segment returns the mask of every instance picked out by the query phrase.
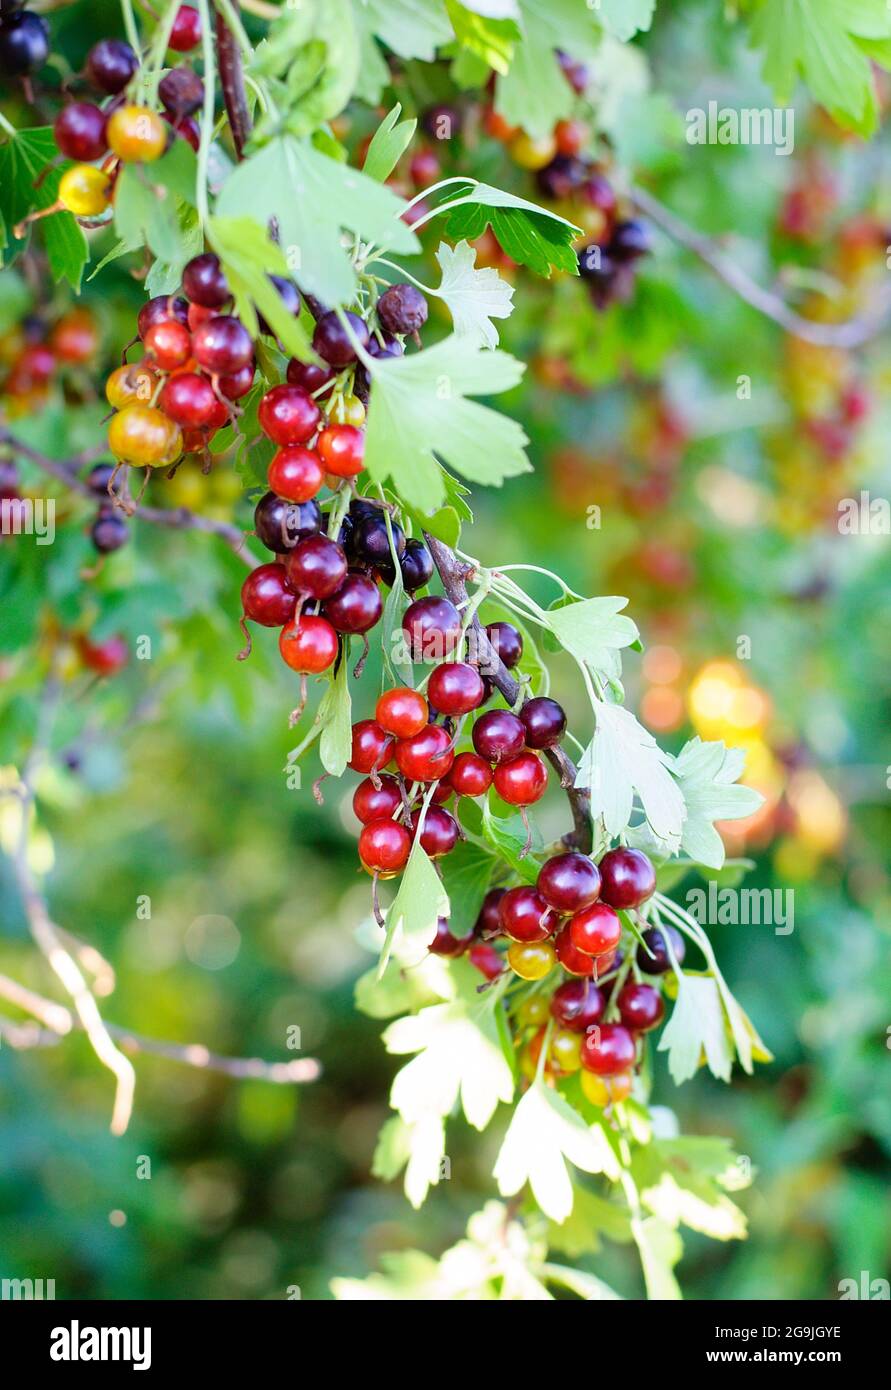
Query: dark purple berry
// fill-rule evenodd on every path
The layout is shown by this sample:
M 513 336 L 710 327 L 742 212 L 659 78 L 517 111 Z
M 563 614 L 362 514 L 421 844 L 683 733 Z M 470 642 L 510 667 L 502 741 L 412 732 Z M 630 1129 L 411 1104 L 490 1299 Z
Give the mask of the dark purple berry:
M 380 298 L 377 305 L 378 318 L 384 330 L 390 333 L 403 335 L 417 332 L 427 320 L 428 310 L 426 298 L 418 288 L 410 284 L 402 283 L 390 287 Z

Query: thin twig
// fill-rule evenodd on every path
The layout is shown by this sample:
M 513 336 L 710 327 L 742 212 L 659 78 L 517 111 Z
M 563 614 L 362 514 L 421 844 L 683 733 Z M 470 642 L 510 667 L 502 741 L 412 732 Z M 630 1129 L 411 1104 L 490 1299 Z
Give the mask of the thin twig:
M 873 297 L 868 312 L 839 323 L 823 323 L 808 319 L 798 313 L 780 296 L 758 284 L 732 256 L 723 251 L 713 239 L 691 227 L 647 191 L 634 185 L 630 191 L 637 206 L 675 241 L 708 265 L 720 279 L 744 301 L 794 336 L 819 346 L 851 349 L 870 341 L 882 331 L 891 317 L 891 287 L 885 287 Z

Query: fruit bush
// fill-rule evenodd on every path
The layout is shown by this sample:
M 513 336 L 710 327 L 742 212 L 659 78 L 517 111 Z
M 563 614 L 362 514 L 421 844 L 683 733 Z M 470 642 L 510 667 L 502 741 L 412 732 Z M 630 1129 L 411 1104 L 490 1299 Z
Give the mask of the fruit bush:
M 788 331 L 785 371 L 811 387 L 809 352 L 828 352 L 834 368 L 815 397 L 802 391 L 774 446 L 783 468 L 803 440 L 837 466 L 854 450 L 871 398 L 850 353 L 878 332 L 885 310 L 871 279 L 882 227 L 864 220 L 837 272 L 845 294 L 799 305 L 764 287 L 726 250 L 663 206 L 653 186 L 673 166 L 677 128 L 667 96 L 650 88 L 645 42 L 655 3 L 313 2 L 280 10 L 262 0 L 130 7 L 121 15 L 80 52 L 76 4 L 41 13 L 4 3 L 0 25 L 0 195 L 7 261 L 2 299 L 2 463 L 5 680 L 17 820 L 4 826 L 33 943 L 67 996 L 64 1006 L 3 974 L 0 996 L 37 1022 L 3 1025 L 15 1047 L 80 1028 L 114 1079 L 113 1132 L 126 1132 L 139 1091 L 130 1053 L 150 1052 L 272 1084 L 314 1080 L 316 1061 L 262 1062 L 163 1043 L 105 1023 L 103 998 L 114 976 L 96 947 L 55 923 L 42 881 L 42 800 L 90 718 L 80 696 L 137 724 L 129 699 L 160 700 L 184 645 L 233 645 L 226 695 L 249 712 L 256 682 L 274 680 L 290 742 L 282 774 L 289 793 L 324 804 L 336 779 L 348 776 L 370 901 L 360 940 L 378 956 L 356 985 L 357 1008 L 386 1023 L 385 1050 L 401 1059 L 373 1166 L 417 1207 L 449 1173 L 448 1122 L 502 1126 L 490 1182 L 500 1196 L 471 1219 L 466 1243 L 408 1273 L 336 1281 L 337 1296 L 616 1297 L 605 1280 L 568 1262 L 603 1234 L 636 1245 L 649 1298 L 677 1298 L 682 1224 L 721 1240 L 744 1233 L 744 1217 L 729 1195 L 751 1179 L 726 1139 L 680 1135 L 672 1113 L 650 1104 L 654 1057 L 663 1052 L 677 1086 L 704 1068 L 726 1083 L 771 1056 L 722 972 L 709 935 L 671 892 L 685 874 L 740 876 L 750 861 L 726 856 L 720 826 L 757 815 L 764 797 L 741 779 L 744 753 L 705 733 L 668 752 L 626 703 L 622 657 L 644 649 L 626 597 L 581 594 L 533 553 L 473 554 L 471 488 L 502 488 L 532 469 L 527 433 L 510 411 L 526 364 L 498 343 L 516 321 L 543 389 L 581 393 L 627 372 L 645 380 L 659 369 L 685 316 L 648 262 L 690 254 L 734 296 Z M 891 21 L 881 3 L 813 19 L 847 70 L 821 60 L 809 25 L 780 0 L 762 0 L 737 16 L 781 101 L 802 76 L 833 126 L 869 134 L 875 124 Z M 613 479 L 645 513 L 667 502 L 685 431 L 670 402 L 650 399 L 648 477 Z M 824 209 L 807 169 L 785 199 L 778 237 L 815 243 Z M 683 577 L 683 557 L 654 547 L 638 572 L 660 597 Z M 50 479 L 58 524 L 51 555 L 29 539 Z M 826 500 L 796 510 L 795 527 L 819 525 Z M 213 571 L 194 555 L 199 544 L 223 552 Z M 801 284 L 817 286 L 826 269 L 801 265 Z M 290 672 L 274 674 L 266 628 Z M 565 497 L 576 502 L 570 457 Z

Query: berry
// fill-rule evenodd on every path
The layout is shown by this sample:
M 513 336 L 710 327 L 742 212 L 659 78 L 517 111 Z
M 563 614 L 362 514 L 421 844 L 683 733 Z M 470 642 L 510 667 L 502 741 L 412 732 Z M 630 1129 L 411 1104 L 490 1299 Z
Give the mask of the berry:
M 180 297 L 161 295 L 148 300 L 140 309 L 137 319 L 137 333 L 143 342 L 150 328 L 161 321 L 172 319 L 188 327 L 188 304 Z
M 489 762 L 498 763 L 515 758 L 523 750 L 525 743 L 525 730 L 519 718 L 508 710 L 492 710 L 479 717 L 473 725 L 472 734 L 473 745 L 477 753 Z
M 580 978 L 566 981 L 558 987 L 550 1001 L 550 1012 L 558 1023 L 564 1028 L 581 1034 L 600 1021 L 606 1006 L 606 999 L 600 988 L 591 980 Z
M 422 127 L 429 136 L 438 140 L 448 139 L 460 133 L 462 124 L 461 112 L 453 105 L 446 103 L 438 103 L 426 109 L 422 117 Z
M 379 509 L 375 510 L 357 520 L 351 537 L 351 548 L 357 559 L 371 566 L 385 567 L 392 562 L 393 549 L 398 556 L 404 548 L 405 536 L 401 527 L 391 520 L 388 532 L 386 517 Z M 392 550 L 390 538 L 392 533 Z
M 579 951 L 573 944 L 569 931 L 568 926 L 564 926 L 557 935 L 555 939 L 555 948 L 558 959 L 563 967 L 569 974 L 582 977 L 591 976 L 594 971 L 594 958 Z
M 588 135 L 587 127 L 580 121 L 571 119 L 559 121 L 553 130 L 559 154 L 564 155 L 578 155 L 584 145 Z
M 613 909 L 602 903 L 595 903 L 574 914 L 568 925 L 571 940 L 574 947 L 590 956 L 601 956 L 615 948 L 621 938 L 622 926 L 620 919 Z
M 384 334 L 383 342 L 377 334 L 373 334 L 370 338 L 367 350 L 369 355 L 377 359 L 384 359 L 404 356 L 404 345 L 396 338 Z
M 514 941 L 525 942 L 543 941 L 551 936 L 556 928 L 558 920 L 536 889 L 529 885 L 523 885 L 506 890 L 499 903 L 499 923 L 504 933 Z
M 449 928 L 449 919 L 442 916 L 438 918 L 435 938 L 428 948 L 431 953 L 449 957 L 453 957 L 462 954 L 468 942 L 468 938 L 457 938 L 453 936 Z
M 267 475 L 268 485 L 273 492 L 288 501 L 298 503 L 307 501 L 316 496 L 323 484 L 324 476 L 318 456 L 310 449 L 297 445 L 279 449 L 270 462 Z
M 438 158 L 432 150 L 422 149 L 414 152 L 409 165 L 409 175 L 413 183 L 418 187 L 433 183 L 440 178 L 440 163 Z
M 340 588 L 347 574 L 347 560 L 341 547 L 323 535 L 314 535 L 300 541 L 288 557 L 286 567 L 288 583 L 294 591 L 318 599 L 328 598 Z
M 317 323 L 313 334 L 312 345 L 314 351 L 330 365 L 337 368 L 342 368 L 355 360 L 355 350 L 346 329 L 341 322 L 336 312 L 332 310 L 324 314 Z M 347 313 L 343 316 L 349 324 L 354 338 L 364 348 L 368 341 L 368 329 L 363 320 L 353 313 Z
M 151 108 L 134 105 L 124 105 L 114 110 L 108 119 L 107 134 L 109 148 L 123 163 L 140 162 L 153 162 L 163 154 L 167 143 L 167 132 L 163 121 Z
M 546 790 L 548 778 L 547 770 L 539 755 L 527 751 L 510 760 L 499 763 L 495 768 L 494 783 L 496 791 L 501 798 L 510 805 L 529 806 L 538 801 Z
M 629 981 L 620 992 L 617 1000 L 621 1022 L 631 1030 L 642 1032 L 651 1030 L 661 1022 L 664 1014 L 664 1005 L 660 992 L 651 985 Z
M 426 298 L 418 288 L 408 283 L 399 283 L 387 289 L 378 301 L 377 308 L 378 318 L 385 332 L 402 335 L 416 333 L 427 321 L 428 309 Z
M 300 315 L 301 305 L 300 294 L 293 282 L 285 277 L 269 274 L 267 278 L 276 290 L 285 310 L 295 318 Z M 258 313 L 258 327 L 261 334 L 275 336 L 274 331 L 262 314 Z
M 241 600 L 245 618 L 267 627 L 282 627 L 291 621 L 295 613 L 296 597 L 287 586 L 284 567 L 274 562 L 257 566 L 246 578 L 241 588 Z
M 500 888 L 488 890 L 484 898 L 473 929 L 475 936 L 492 936 L 500 934 L 501 930 L 500 915 L 500 904 L 507 890 Z
M 375 626 L 382 616 L 383 605 L 378 587 L 372 579 L 356 571 L 349 571 L 339 590 L 325 602 L 324 609 L 326 615 L 337 631 L 352 634 L 363 634 Z
M 385 775 L 377 778 L 377 787 L 372 777 L 367 777 L 355 790 L 352 801 L 353 810 L 358 819 L 364 824 L 381 819 L 392 819 L 403 803 L 398 781 L 393 777 Z
M 450 770 L 454 757 L 449 734 L 441 726 L 427 725 L 423 730 L 407 739 L 397 742 L 395 753 L 397 766 L 407 780 L 428 783 L 446 777 Z
M 456 716 L 466 714 L 480 705 L 483 697 L 483 682 L 476 668 L 465 662 L 452 662 L 439 665 L 431 673 L 427 689 L 431 707 L 443 715 Z
M 615 211 L 617 203 L 615 191 L 607 178 L 601 173 L 594 171 L 586 179 L 582 192 L 582 197 L 588 205 L 601 211 L 609 218 Z
M 115 472 L 114 466 L 110 464 L 97 464 L 91 469 L 85 481 L 90 490 L 100 498 L 108 502 L 108 486 Z
M 204 87 L 202 79 L 188 67 L 179 67 L 169 70 L 159 84 L 158 93 L 165 110 L 169 112 L 175 120 L 192 115 L 203 105 Z
M 199 364 L 212 374 L 232 374 L 253 360 L 253 342 L 247 330 L 237 317 L 225 315 L 217 315 L 198 325 L 193 334 L 193 354 Z M 304 435 L 299 439 L 275 439 L 278 443 L 301 442 L 308 436 Z M 259 415 L 261 427 L 265 429 L 262 416 L 263 406 L 261 402 Z M 273 388 L 280 390 L 289 388 Z
M 81 637 L 78 643 L 78 649 L 84 663 L 89 669 L 102 676 L 114 675 L 125 666 L 129 658 L 129 649 L 124 638 L 120 636 L 114 636 L 95 644 L 85 637 Z
M 652 239 L 646 224 L 636 219 L 630 219 L 617 223 L 613 231 L 609 246 L 610 255 L 616 260 L 621 262 L 634 260 L 652 251 Z
M 319 408 L 309 395 L 301 388 L 283 384 L 272 388 L 266 392 L 259 404 L 258 419 L 261 429 L 275 443 L 281 445 L 302 444 L 309 440 L 316 431 L 320 418 Z M 221 322 L 214 319 L 211 324 Z
M 144 340 L 147 351 L 151 354 L 160 369 L 166 372 L 173 371 L 185 365 L 191 355 L 191 338 L 187 328 L 173 319 L 159 321 L 149 329 Z
M 439 858 L 449 853 L 454 849 L 459 837 L 458 826 L 453 816 L 441 807 L 430 804 L 427 811 L 423 828 L 420 835 L 420 844 L 430 858 Z M 410 819 L 413 838 L 416 834 L 420 818 L 417 813 Z
M 339 644 L 337 634 L 331 624 L 325 618 L 302 613 L 298 619 L 290 622 L 282 630 L 279 641 L 279 649 L 285 663 L 296 671 L 306 674 L 317 674 L 329 668 L 336 660 Z
M 556 701 L 548 697 L 536 697 L 526 702 L 520 710 L 519 715 L 526 732 L 526 743 L 528 747 L 541 750 L 554 747 L 559 743 L 565 732 L 567 722 L 565 712 Z
M 109 95 L 117 95 L 126 87 L 137 70 L 138 60 L 134 50 L 123 39 L 107 38 L 96 43 L 87 56 L 86 68 L 88 76 L 93 85 Z
M 556 958 L 553 946 L 547 942 L 514 942 L 508 947 L 507 958 L 513 972 L 525 980 L 538 980 L 547 975 L 555 965 Z
M 183 270 L 182 281 L 184 294 L 192 303 L 207 308 L 220 309 L 231 299 L 231 292 L 217 255 L 211 252 L 198 255 L 188 262 Z
M 161 409 L 181 426 L 188 429 L 204 429 L 214 419 L 218 402 L 210 383 L 204 376 L 190 372 L 183 372 L 170 378 L 163 387 L 158 402 Z M 164 324 L 150 330 L 150 334 L 155 334 Z
M 589 857 L 581 853 L 573 851 L 554 856 L 546 861 L 539 874 L 536 886 L 551 907 L 563 914 L 571 914 L 591 904 L 597 899 L 600 889 L 600 876 L 597 868 Z
M 417 691 L 404 687 L 383 691 L 377 702 L 375 713 L 375 720 L 381 728 L 401 739 L 407 739 L 420 732 L 428 723 L 429 713 L 426 699 Z
M 302 538 L 321 531 L 323 516 L 315 499 L 301 504 L 290 503 L 268 491 L 259 502 L 254 512 L 254 527 L 257 537 L 266 548 L 276 553 L 283 554 L 293 549 Z
M 125 544 L 129 537 L 129 528 L 126 521 L 117 510 L 111 507 L 101 507 L 90 533 L 93 545 L 100 554 L 112 553 Z
M 365 825 L 359 837 L 358 850 L 363 867 L 369 872 L 385 878 L 394 876 L 405 867 L 411 848 L 411 838 L 407 829 L 391 819 L 380 819 Z
M 636 957 L 637 964 L 643 973 L 653 976 L 665 973 L 674 969 L 666 945 L 664 937 L 668 934 L 675 959 L 680 967 L 683 963 L 687 951 L 684 939 L 678 930 L 672 926 L 659 928 L 655 927 L 647 929 L 642 935 L 642 944 L 638 946 Z
M 320 432 L 316 448 L 327 472 L 339 477 L 353 477 L 363 470 L 364 433 L 351 424 L 329 426 Z
M 557 153 L 553 159 L 536 173 L 536 184 L 545 198 L 556 200 L 562 200 L 567 198 L 584 184 L 587 173 L 587 165 L 572 154 Z
M 636 1045 L 631 1033 L 623 1024 L 605 1023 L 594 1027 L 584 1038 L 581 1056 L 582 1066 L 599 1076 L 611 1076 L 630 1070 L 636 1059 Z
M 200 13 L 194 8 L 187 5 L 181 5 L 176 14 L 168 43 L 169 47 L 177 52 L 186 52 L 196 47 L 201 40 L 202 29 Z
M 6 77 L 27 76 L 43 66 L 49 55 L 49 28 L 42 17 L 28 10 L 4 16 L 0 34 L 0 72 Z
M 632 1089 L 632 1076 L 628 1073 L 619 1073 L 606 1079 L 583 1069 L 580 1079 L 582 1092 L 591 1103 L 603 1108 L 612 1103 L 617 1103 L 627 1098 Z
M 83 102 L 74 102 L 63 108 L 56 118 L 54 125 L 54 137 L 60 152 L 67 158 L 78 161 L 89 162 L 100 159 L 107 149 L 106 128 L 106 114 L 94 104 Z
M 63 173 L 59 182 L 58 197 L 62 206 L 76 217 L 95 217 L 101 215 L 108 206 L 110 198 L 111 180 L 107 173 L 89 164 L 76 164 Z
M 455 650 L 462 636 L 461 617 L 454 605 L 447 599 L 435 596 L 414 600 L 403 616 L 402 629 L 408 641 L 413 660 L 429 662 L 441 661 Z
M 499 621 L 486 625 L 485 630 L 487 638 L 506 668 L 511 669 L 517 665 L 521 659 L 523 650 L 523 641 L 520 633 L 513 624 L 505 621 Z
M 351 757 L 347 765 L 353 770 L 363 774 L 367 774 L 384 767 L 391 761 L 394 748 L 394 739 L 389 736 L 372 720 L 364 720 L 356 723 L 352 728 Z
M 185 139 L 196 153 L 200 145 L 200 128 L 196 120 L 190 116 L 175 118 L 165 110 L 161 114 L 164 121 L 171 127 L 175 134 Z
M 503 958 L 491 943 L 476 941 L 468 950 L 468 960 L 476 968 L 490 981 L 499 977 L 503 972 L 505 967 Z
M 108 434 L 108 447 L 117 459 L 134 466 L 151 466 L 173 462 L 181 451 L 182 438 L 179 429 L 159 409 L 139 404 L 131 404 L 116 413 L 110 422 Z
M 470 752 L 464 752 L 457 755 L 449 775 L 449 782 L 459 796 L 478 797 L 484 795 L 492 783 L 493 773 L 490 764 L 478 755 Z
M 406 541 L 405 549 L 400 559 L 400 568 L 404 590 L 410 594 L 428 585 L 434 570 L 434 562 L 429 549 L 419 540 L 412 538 Z
M 599 867 L 602 881 L 601 900 L 618 909 L 628 909 L 637 907 L 653 894 L 656 887 L 655 869 L 649 858 L 639 850 L 622 847 L 607 852 L 600 861 Z
M 96 324 L 91 313 L 85 309 L 74 308 L 62 316 L 55 325 L 50 335 L 49 344 L 52 351 L 59 360 L 67 363 L 78 364 L 90 361 L 97 353 L 100 341 Z
M 217 381 L 217 386 L 222 396 L 231 401 L 240 399 L 249 392 L 253 384 L 255 368 L 253 362 L 249 362 L 235 372 L 220 376 Z
M 312 363 L 305 363 L 296 358 L 292 358 L 288 363 L 287 372 L 287 380 L 289 384 L 301 387 L 311 395 L 323 387 L 332 383 L 335 373 L 331 369 Z
M 552 134 L 535 138 L 522 131 L 510 141 L 509 152 L 512 160 L 521 167 L 530 170 L 539 170 L 551 162 L 556 152 L 556 142 Z

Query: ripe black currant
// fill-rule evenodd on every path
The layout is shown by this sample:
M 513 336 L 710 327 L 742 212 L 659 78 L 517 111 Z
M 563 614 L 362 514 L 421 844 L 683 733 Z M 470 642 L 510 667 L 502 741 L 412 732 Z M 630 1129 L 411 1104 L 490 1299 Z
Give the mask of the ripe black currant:
M 42 67 L 49 55 L 49 30 L 45 20 L 41 16 L 29 11 L 22 11 L 4 17 L 0 33 L 0 72 L 7 77 L 27 76 Z
M 94 548 L 101 554 L 111 553 L 122 547 L 129 539 L 129 526 L 118 510 L 112 507 L 101 507 L 90 533 Z
M 427 320 L 428 308 L 426 299 L 420 290 L 411 284 L 401 283 L 387 289 L 379 300 L 377 306 L 378 318 L 384 330 L 392 334 L 408 334 L 417 332 Z
M 314 499 L 300 504 L 289 503 L 270 491 L 258 502 L 254 516 L 254 526 L 257 537 L 266 548 L 276 553 L 283 554 L 293 549 L 302 538 L 317 533 L 321 530 L 323 518 L 320 507 Z
M 427 585 L 432 577 L 434 569 L 433 558 L 428 548 L 419 539 L 411 538 L 406 541 L 404 552 L 400 558 L 400 566 L 404 590 L 410 594 Z

